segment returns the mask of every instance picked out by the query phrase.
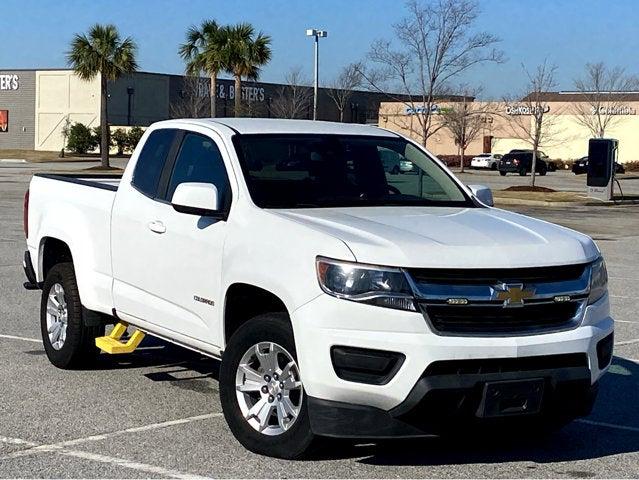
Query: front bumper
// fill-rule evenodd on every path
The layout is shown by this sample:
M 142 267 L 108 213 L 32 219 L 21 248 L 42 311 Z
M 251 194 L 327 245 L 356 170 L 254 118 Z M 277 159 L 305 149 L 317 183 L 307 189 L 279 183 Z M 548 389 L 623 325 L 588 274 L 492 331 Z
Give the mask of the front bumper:
M 373 425 L 374 430 L 383 429 L 378 422 L 383 418 L 395 419 L 410 412 L 425 399 L 431 399 L 433 391 L 446 392 L 444 396 L 455 394 L 455 385 L 463 390 L 462 394 L 476 395 L 477 388 L 489 381 L 499 381 L 511 379 L 544 378 L 552 392 L 565 382 L 573 386 L 578 385 L 575 396 L 582 401 L 583 406 L 574 408 L 573 416 L 577 416 L 588 410 L 592 390 L 608 365 L 598 365 L 597 344 L 613 332 L 614 322 L 610 316 L 607 296 L 587 307 L 581 326 L 570 330 L 536 335 L 501 337 L 457 336 L 439 336 L 431 332 L 423 316 L 419 313 L 401 311 L 355 303 L 322 295 L 293 312 L 292 317 L 299 362 L 315 430 L 327 435 L 338 435 L 343 426 L 342 435 L 368 437 L 372 432 L 356 433 L 354 424 L 340 423 L 339 418 L 343 413 L 354 422 L 352 412 L 372 421 L 379 414 L 378 421 L 363 423 Z M 585 357 L 583 367 L 571 367 L 568 372 L 561 368 L 548 367 L 544 373 L 537 370 L 477 377 L 465 377 L 462 383 L 457 375 L 433 383 L 433 379 L 424 376 L 429 366 L 437 362 L 477 359 L 502 359 L 533 358 L 581 353 Z M 376 385 L 350 381 L 337 377 L 329 352 L 333 346 L 340 346 L 396 352 L 404 356 L 401 366 L 387 383 Z M 393 426 L 387 436 L 408 436 L 424 434 L 424 430 L 400 433 Z M 321 426 L 330 424 L 324 415 L 335 415 L 334 431 L 323 431 Z

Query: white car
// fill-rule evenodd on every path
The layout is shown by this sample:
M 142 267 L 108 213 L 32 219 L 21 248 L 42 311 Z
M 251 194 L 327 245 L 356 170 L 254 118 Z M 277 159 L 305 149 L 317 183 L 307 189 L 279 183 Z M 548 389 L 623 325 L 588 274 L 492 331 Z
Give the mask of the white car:
M 497 170 L 499 162 L 502 156 L 503 155 L 491 153 L 483 153 L 476 156 L 471 159 L 471 168 L 480 169 L 484 169 Z
M 248 450 L 271 456 L 293 458 L 305 454 L 319 437 L 379 438 L 424 436 L 474 426 L 526 422 L 527 428 L 553 427 L 590 412 L 600 379 L 612 359 L 613 333 L 605 265 L 599 250 L 591 238 L 563 227 L 493 208 L 489 189 L 465 185 L 422 146 L 395 133 L 367 126 L 338 123 L 240 118 L 163 121 L 148 127 L 121 177 L 35 174 L 25 198 L 25 288 L 42 290 L 40 323 L 45 351 L 51 363 L 60 368 L 86 368 L 96 356 L 107 324 L 117 323 L 116 333 L 131 327 L 221 361 L 219 387 L 221 404 L 231 431 Z M 386 173 L 379 153 L 388 148 L 413 165 L 418 176 Z

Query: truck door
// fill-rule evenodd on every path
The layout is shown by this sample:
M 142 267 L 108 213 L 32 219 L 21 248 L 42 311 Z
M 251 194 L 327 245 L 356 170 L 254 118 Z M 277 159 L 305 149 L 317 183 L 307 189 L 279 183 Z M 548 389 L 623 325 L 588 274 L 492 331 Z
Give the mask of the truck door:
M 167 155 L 152 199 L 135 190 L 135 173 L 129 194 L 114 206 L 113 227 L 114 297 L 117 311 L 127 314 L 159 327 L 157 332 L 168 334 L 172 332 L 203 342 L 219 346 L 217 321 L 223 306 L 219 300 L 221 272 L 222 251 L 226 230 L 226 222 L 196 215 L 176 212 L 169 202 L 178 184 L 185 182 L 215 183 L 222 202 L 230 202 L 231 192 L 224 162 L 218 144 L 207 135 L 188 131 L 178 131 Z

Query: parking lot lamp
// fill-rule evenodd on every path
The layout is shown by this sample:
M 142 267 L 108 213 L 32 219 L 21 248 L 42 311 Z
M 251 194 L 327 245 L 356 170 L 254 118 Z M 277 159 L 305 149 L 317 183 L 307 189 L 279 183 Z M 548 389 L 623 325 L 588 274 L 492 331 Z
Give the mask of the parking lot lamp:
M 317 120 L 318 87 L 319 53 L 319 37 L 327 37 L 327 31 L 323 30 L 311 29 L 306 29 L 306 35 L 314 37 L 314 90 L 313 113 L 313 120 Z

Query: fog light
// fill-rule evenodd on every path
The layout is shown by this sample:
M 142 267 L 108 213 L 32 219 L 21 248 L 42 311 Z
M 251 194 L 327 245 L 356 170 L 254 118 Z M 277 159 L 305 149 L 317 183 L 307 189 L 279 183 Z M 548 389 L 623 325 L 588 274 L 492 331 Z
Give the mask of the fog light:
M 603 369 L 609 365 L 611 361 L 613 353 L 614 337 L 614 333 L 612 333 L 597 343 L 597 348 L 598 366 L 600 370 Z

